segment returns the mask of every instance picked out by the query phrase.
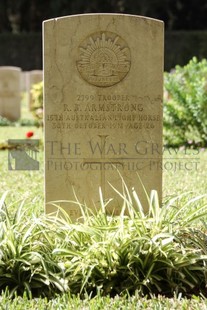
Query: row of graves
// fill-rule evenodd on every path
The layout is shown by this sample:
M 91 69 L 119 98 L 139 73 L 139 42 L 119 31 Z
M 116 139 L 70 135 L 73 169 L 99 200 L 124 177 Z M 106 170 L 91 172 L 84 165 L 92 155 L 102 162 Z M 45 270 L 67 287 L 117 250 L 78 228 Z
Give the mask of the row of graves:
M 28 108 L 30 109 L 31 97 L 30 92 L 33 85 L 42 81 L 43 79 L 43 74 L 42 70 L 22 71 L 20 67 L 6 66 L 0 66 L 0 117 L 3 117 L 11 121 L 17 121 L 21 116 L 21 107 L 22 93 L 26 93 L 26 99 L 28 104 Z

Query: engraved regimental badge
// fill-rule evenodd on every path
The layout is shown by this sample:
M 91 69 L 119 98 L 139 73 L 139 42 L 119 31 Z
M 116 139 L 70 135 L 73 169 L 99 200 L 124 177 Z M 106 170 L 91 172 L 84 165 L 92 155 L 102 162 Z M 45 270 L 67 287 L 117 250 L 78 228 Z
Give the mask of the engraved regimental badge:
M 83 79 L 89 83 L 96 86 L 101 87 L 106 87 L 111 86 L 120 82 L 126 76 L 130 69 L 130 52 L 129 48 L 127 44 L 120 36 L 116 34 L 111 32 L 106 31 L 104 32 L 97 32 L 92 34 L 88 37 L 80 44 L 77 63 L 77 67 L 80 74 Z

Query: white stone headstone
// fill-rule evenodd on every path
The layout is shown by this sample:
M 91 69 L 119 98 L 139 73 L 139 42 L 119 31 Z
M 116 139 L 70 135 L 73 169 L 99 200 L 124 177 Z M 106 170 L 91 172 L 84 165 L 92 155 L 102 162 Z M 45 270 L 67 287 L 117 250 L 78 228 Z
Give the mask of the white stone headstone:
M 21 68 L 17 67 L 3 66 L 1 67 L 0 68 L 0 115 L 3 117 L 7 118 L 8 120 L 15 121 L 19 119 L 21 115 Z
M 161 198 L 162 188 L 162 106 L 163 84 L 163 21 L 137 16 L 118 14 L 87 14 L 53 19 L 44 22 L 44 65 L 45 161 L 45 196 L 47 213 L 55 211 L 56 207 L 50 202 L 60 200 L 75 200 L 74 191 L 81 203 L 86 203 L 88 207 L 93 208 L 100 206 L 99 186 L 102 190 L 104 199 L 114 198 L 107 208 L 107 212 L 115 214 L 119 213 L 122 207 L 123 199 L 111 188 L 110 183 L 121 193 L 123 192 L 121 174 L 132 196 L 132 187 L 136 190 L 146 211 L 148 207 L 146 195 L 140 182 L 139 177 L 144 185 L 148 194 L 153 189 L 157 190 Z M 63 202 L 59 204 L 68 212 L 72 219 L 80 217 L 80 211 L 77 205 L 68 202 Z

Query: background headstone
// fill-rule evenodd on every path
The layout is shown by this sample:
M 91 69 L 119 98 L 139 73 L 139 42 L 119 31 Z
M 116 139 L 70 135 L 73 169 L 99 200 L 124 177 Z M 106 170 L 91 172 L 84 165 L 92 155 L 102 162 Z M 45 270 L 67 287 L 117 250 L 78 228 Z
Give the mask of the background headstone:
M 21 115 L 21 68 L 15 67 L 3 66 L 1 67 L 0 68 L 0 115 L 3 117 L 7 118 L 8 120 L 15 121 L 19 119 Z
M 119 192 L 123 193 L 121 174 L 130 192 L 134 188 L 138 194 L 145 210 L 147 210 L 147 199 L 139 179 L 139 176 L 148 193 L 153 189 L 157 190 L 161 198 L 162 186 L 162 105 L 163 83 L 163 22 L 156 20 L 139 16 L 112 14 L 87 14 L 53 19 L 44 22 L 44 71 L 45 153 L 45 190 L 46 212 L 50 213 L 56 210 L 55 206 L 49 202 L 60 200 L 75 200 L 74 191 L 80 202 L 85 203 L 91 208 L 98 207 L 100 201 L 99 192 L 101 186 L 104 199 L 114 198 L 107 210 L 115 214 L 120 212 L 123 200 L 112 188 L 110 182 Z M 67 211 L 72 218 L 80 217 L 80 213 L 77 205 L 65 202 L 59 204 Z
M 29 71 L 22 71 L 21 74 L 21 91 L 24 92 L 28 92 L 29 86 L 29 73 L 30 75 Z
M 30 72 L 28 71 L 22 71 L 21 76 L 21 92 L 24 93 L 26 104 L 27 108 L 29 106 L 30 94 Z

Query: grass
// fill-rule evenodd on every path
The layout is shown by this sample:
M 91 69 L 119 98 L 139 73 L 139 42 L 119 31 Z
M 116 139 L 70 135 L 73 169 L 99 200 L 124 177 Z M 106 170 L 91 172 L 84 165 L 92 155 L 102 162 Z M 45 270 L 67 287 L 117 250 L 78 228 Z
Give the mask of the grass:
M 113 299 L 108 296 L 102 297 L 98 294 L 94 299 L 87 295 L 80 297 L 66 293 L 51 299 L 44 298 L 30 299 L 25 295 L 22 297 L 17 297 L 11 302 L 8 298 L 8 292 L 3 292 L 0 298 L 1 304 L 0 308 L 5 309 L 52 309 L 111 309 L 207 309 L 207 302 L 205 297 L 199 297 L 193 296 L 189 299 L 183 298 L 183 294 L 178 295 L 173 298 L 165 298 L 158 295 L 151 298 L 137 296 L 136 294 L 132 297 L 122 296 L 115 296 Z M 164 163 L 169 162 L 164 167 L 163 173 L 164 177 L 163 183 L 164 191 L 164 201 L 170 196 L 177 195 L 183 192 L 189 192 L 188 199 L 207 192 L 206 172 L 205 174 L 207 153 L 206 150 L 197 150 L 197 155 L 195 150 L 189 149 L 186 150 L 182 149 L 177 150 L 177 154 L 172 150 L 165 150 L 164 155 Z M 40 166 L 40 171 L 8 171 L 8 156 L 7 151 L 0 151 L 0 168 L 1 172 L 0 191 L 0 195 L 9 190 L 9 200 L 11 215 L 17 210 L 17 206 L 16 202 L 22 198 L 26 200 L 24 207 L 26 218 L 31 218 L 32 214 L 40 217 L 43 212 L 43 150 L 41 149 L 39 154 Z M 21 138 L 25 138 L 25 133 L 30 130 L 34 130 L 35 138 L 42 138 L 42 133 L 41 129 L 26 127 L 0 127 L 0 142 L 7 139 Z M 93 246 L 88 238 L 84 252 L 88 255 L 88 259 L 94 259 L 94 257 L 90 257 L 90 251 L 87 252 L 87 247 Z M 193 165 L 185 166 L 188 161 L 193 162 L 199 162 L 198 166 Z M 65 261 L 71 260 L 69 253 L 64 252 Z M 107 240 L 111 241 L 110 234 L 110 230 L 105 232 L 107 235 Z M 62 244 L 56 244 L 56 248 L 61 249 Z M 32 220 L 26 229 L 29 230 L 32 225 Z M 24 218 L 22 225 L 27 225 Z M 94 242 L 101 245 L 101 240 Z M 104 245 L 111 247 L 110 242 Z M 105 249 L 102 243 L 101 252 Z M 193 206 L 197 205 L 195 200 Z M 57 257 L 58 260 L 58 251 L 56 250 Z M 86 273 L 86 277 L 90 274 Z M 29 246 L 29 243 L 24 246 Z M 190 204 L 186 206 L 190 207 Z
M 43 151 L 41 150 L 39 155 L 40 165 L 40 171 L 20 171 L 8 170 L 8 152 L 9 151 L 5 150 L 0 152 L 0 164 L 1 178 L 0 185 L 1 183 L 0 190 L 0 195 L 2 195 L 5 191 L 9 191 L 10 202 L 12 203 L 21 199 L 25 199 L 29 202 L 34 206 L 33 212 L 36 214 L 41 214 L 43 211 L 44 196 L 43 189 L 43 182 L 44 178 L 43 169 Z M 15 133 L 16 133 L 16 130 L 12 128 Z
M 193 165 L 191 170 L 182 169 L 182 166 L 179 167 L 179 163 L 187 162 L 188 155 L 182 155 L 181 151 L 176 155 L 169 155 L 168 153 L 164 153 L 164 162 L 173 163 L 175 166 L 176 162 L 178 166 L 177 171 L 164 169 L 163 172 L 163 197 L 169 196 L 176 196 L 183 192 L 192 192 L 192 196 L 207 193 L 206 171 L 207 159 L 207 150 L 199 150 L 199 154 L 195 156 L 198 164 L 197 169 Z M 8 150 L 0 151 L 0 162 L 1 180 L 0 195 L 7 190 L 11 191 L 10 198 L 11 196 L 13 202 L 21 198 L 38 199 L 39 203 L 36 207 L 41 213 L 44 194 L 44 186 L 43 182 L 44 178 L 43 155 L 43 149 L 40 149 L 39 157 L 40 165 L 40 171 L 8 171 Z M 6 137 L 6 139 L 19 138 L 25 138 L 25 133 L 31 129 L 31 127 L 17 128 L 4 128 L 0 128 L 0 141 Z M 41 130 L 34 128 L 35 136 L 41 139 L 42 135 Z M 189 153 L 194 151 L 188 149 Z M 179 158 L 186 158 L 184 160 Z
M 43 188 L 43 148 L 41 147 L 39 152 L 40 170 L 38 171 L 13 171 L 8 170 L 8 150 L 0 150 L 0 169 L 1 173 L 0 190 L 0 196 L 6 191 L 10 190 L 10 199 L 11 203 L 23 198 L 28 200 L 34 207 L 33 212 L 37 212 L 40 215 L 43 211 L 43 203 L 44 199 Z M 29 131 L 33 131 L 35 135 L 31 138 L 42 140 L 43 136 L 43 132 L 42 128 L 22 126 L 14 127 L 2 126 L 4 127 L 0 127 L 0 146 L 7 143 L 8 139 L 26 139 L 26 133 Z M 21 114 L 23 119 L 33 120 L 32 114 L 28 108 L 28 104 L 24 93 L 21 109 Z
M 178 149 L 165 149 L 163 156 L 164 167 L 163 174 L 163 195 L 166 196 L 173 195 L 177 195 L 184 192 L 192 191 L 194 196 L 207 192 L 206 172 L 207 160 L 207 149 L 199 148 L 195 150 L 190 148 L 183 148 Z
M 64 294 L 53 299 L 49 300 L 46 298 L 29 300 L 26 296 L 21 297 L 17 297 L 11 302 L 8 297 L 5 293 L 1 295 L 1 304 L 0 309 L 17 310 L 29 310 L 27 309 L 36 310 L 105 310 L 140 310 L 144 309 L 149 310 L 175 310 L 207 310 L 207 302 L 204 298 L 200 297 L 194 297 L 191 299 L 182 298 L 179 296 L 172 298 L 165 298 L 161 296 L 154 298 L 148 299 L 143 297 L 137 296 L 129 297 L 131 298 L 123 297 L 121 298 L 117 296 L 115 298 L 111 298 L 108 296 L 104 297 L 96 296 L 95 298 L 91 298 L 87 295 L 83 300 L 76 296 L 72 296 L 69 294 Z

